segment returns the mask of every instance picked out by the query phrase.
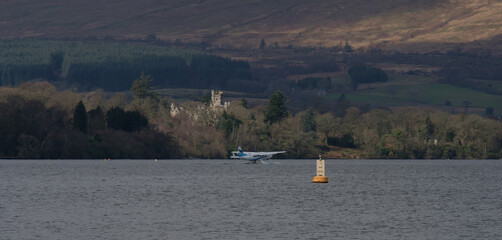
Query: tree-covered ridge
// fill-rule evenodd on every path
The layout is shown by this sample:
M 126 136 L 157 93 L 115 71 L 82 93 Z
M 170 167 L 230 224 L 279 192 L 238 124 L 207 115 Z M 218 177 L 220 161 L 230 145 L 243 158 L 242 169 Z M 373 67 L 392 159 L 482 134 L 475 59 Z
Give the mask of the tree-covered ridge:
M 154 85 L 160 87 L 184 87 L 207 88 L 211 86 L 221 88 L 225 88 L 230 80 L 252 80 L 248 63 L 210 55 L 183 48 L 136 44 L 112 43 L 94 43 L 32 40 L 1 40 L 0 45 L 0 84 L 4 86 L 18 85 L 23 82 L 35 79 L 42 79 L 68 86 L 78 87 L 85 90 L 97 88 L 113 91 L 121 91 L 129 89 L 134 79 L 141 73 L 152 75 L 155 80 Z

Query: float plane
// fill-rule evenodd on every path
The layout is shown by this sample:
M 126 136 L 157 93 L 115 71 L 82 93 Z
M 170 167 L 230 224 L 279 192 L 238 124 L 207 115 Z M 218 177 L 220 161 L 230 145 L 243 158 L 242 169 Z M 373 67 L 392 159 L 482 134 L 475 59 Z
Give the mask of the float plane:
M 251 163 L 256 163 L 259 159 L 260 161 L 264 160 L 268 160 L 274 156 L 272 155 L 283 153 L 287 152 L 286 151 L 266 152 L 243 152 L 240 146 L 239 146 L 237 151 L 232 151 L 231 156 L 230 158 L 237 159 L 248 160 L 250 164 Z

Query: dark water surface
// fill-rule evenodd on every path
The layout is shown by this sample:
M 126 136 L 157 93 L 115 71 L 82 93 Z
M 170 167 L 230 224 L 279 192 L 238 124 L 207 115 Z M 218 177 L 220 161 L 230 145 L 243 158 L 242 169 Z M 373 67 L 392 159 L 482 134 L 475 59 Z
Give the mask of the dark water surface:
M 311 181 L 315 171 L 315 160 L 278 160 L 278 165 L 246 164 L 237 160 L 168 160 L 155 162 L 151 160 L 115 160 L 106 162 L 95 160 L 58 161 L 0 160 L 0 239 L 502 239 L 502 161 L 469 160 L 461 161 L 376 160 L 326 160 L 328 184 L 315 184 Z

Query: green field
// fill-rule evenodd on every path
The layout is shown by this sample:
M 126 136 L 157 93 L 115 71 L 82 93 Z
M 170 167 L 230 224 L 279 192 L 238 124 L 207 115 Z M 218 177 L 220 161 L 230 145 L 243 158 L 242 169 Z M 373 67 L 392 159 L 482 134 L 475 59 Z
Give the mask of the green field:
M 165 96 L 173 98 L 180 100 L 199 100 L 202 96 L 211 94 L 211 90 L 205 89 L 199 89 L 179 88 L 165 88 L 161 89 L 157 89 L 153 91 L 161 96 Z M 237 92 L 231 91 L 223 91 L 224 98 L 236 98 L 249 97 L 250 94 L 246 93 Z
M 357 104 L 369 104 L 373 106 L 403 106 L 416 105 L 445 106 L 445 102 L 449 101 L 453 107 L 465 107 L 467 102 L 469 108 L 481 108 L 494 107 L 497 113 L 502 112 L 502 96 L 489 94 L 463 87 L 445 84 L 435 84 L 431 78 L 416 76 L 406 76 L 400 77 L 397 75 L 392 75 L 386 83 L 353 92 L 345 95 L 348 100 Z M 333 99 L 338 98 L 341 94 L 330 94 L 326 97 Z

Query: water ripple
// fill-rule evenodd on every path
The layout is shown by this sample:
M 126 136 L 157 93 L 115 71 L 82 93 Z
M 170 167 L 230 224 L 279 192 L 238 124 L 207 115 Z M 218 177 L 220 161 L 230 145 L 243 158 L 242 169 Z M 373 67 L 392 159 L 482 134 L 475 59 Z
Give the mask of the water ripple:
M 502 239 L 502 191 L 499 185 L 502 181 L 502 161 L 367 161 L 339 160 L 326 162 L 329 184 L 312 184 L 315 164 L 313 160 L 282 160 L 276 165 L 250 165 L 228 160 L 175 160 L 154 162 L 150 160 L 120 161 L 102 161 L 83 160 L 79 161 L 0 161 L 0 239 Z

